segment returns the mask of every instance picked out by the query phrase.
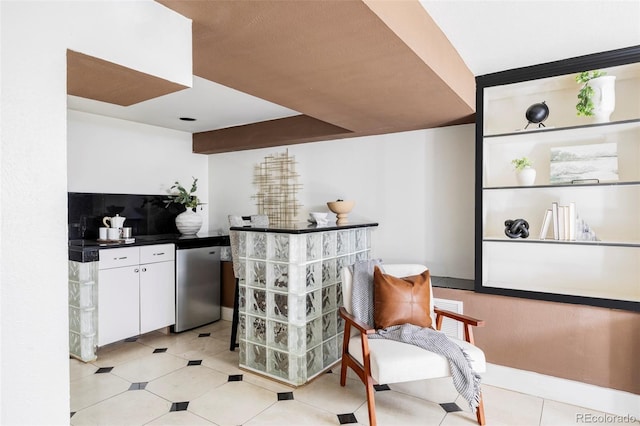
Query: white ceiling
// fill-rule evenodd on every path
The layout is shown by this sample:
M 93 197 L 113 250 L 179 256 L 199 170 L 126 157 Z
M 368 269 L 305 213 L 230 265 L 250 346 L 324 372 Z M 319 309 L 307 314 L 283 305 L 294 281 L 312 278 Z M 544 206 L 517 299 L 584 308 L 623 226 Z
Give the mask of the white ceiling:
M 640 44 L 640 0 L 611 1 L 607 0 L 527 0 L 491 1 L 469 0 L 420 0 L 423 6 L 447 36 L 475 76 L 494 72 Z M 297 115 L 295 111 L 195 76 L 192 88 L 126 107 L 68 95 L 68 108 L 193 133 Z M 179 117 L 198 118 L 193 122 L 181 121 Z
M 192 88 L 176 92 L 126 107 L 69 95 L 67 104 L 69 109 L 82 111 L 193 133 L 291 116 L 300 113 L 208 80 L 194 76 Z M 179 117 L 186 117 L 197 118 L 197 122 L 183 121 Z

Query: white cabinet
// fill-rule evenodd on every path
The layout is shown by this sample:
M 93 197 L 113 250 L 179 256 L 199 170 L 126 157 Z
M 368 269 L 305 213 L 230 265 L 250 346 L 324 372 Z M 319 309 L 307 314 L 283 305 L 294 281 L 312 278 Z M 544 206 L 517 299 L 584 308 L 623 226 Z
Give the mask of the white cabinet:
M 139 265 L 99 270 L 98 295 L 98 345 L 100 346 L 137 335 L 139 331 Z
M 100 346 L 167 326 L 175 324 L 175 247 L 172 243 L 146 246 L 106 249 L 100 250 L 98 289 L 98 345 Z
M 640 102 L 640 46 L 612 52 L 477 77 L 478 103 L 476 134 L 476 291 L 505 295 L 635 310 L 640 310 Z M 616 77 L 616 108 L 609 123 L 594 123 L 592 118 L 576 116 L 577 93 L 580 87 L 574 80 L 577 72 L 601 69 Z M 606 145 L 615 146 L 615 176 L 598 180 L 580 180 L 587 175 L 583 167 L 574 179 L 558 180 L 558 166 L 564 172 L 573 172 L 575 161 L 558 164 L 558 152 L 572 155 L 582 149 L 594 151 Z M 595 235 L 597 239 L 561 238 L 540 235 L 544 215 L 554 202 L 561 206 L 574 205 L 578 215 Z M 518 186 L 511 160 L 527 156 L 533 163 L 538 175 L 532 186 Z M 544 128 L 531 124 L 525 131 L 525 112 L 529 105 L 546 101 L 550 112 Z M 511 238 L 505 235 L 505 221 L 523 218 L 528 222 L 530 235 L 526 238 Z M 588 167 L 594 167 L 604 156 L 599 154 L 596 159 L 586 162 Z
M 140 269 L 140 334 L 175 324 L 175 249 L 173 244 L 166 244 L 140 247 L 141 264 Z

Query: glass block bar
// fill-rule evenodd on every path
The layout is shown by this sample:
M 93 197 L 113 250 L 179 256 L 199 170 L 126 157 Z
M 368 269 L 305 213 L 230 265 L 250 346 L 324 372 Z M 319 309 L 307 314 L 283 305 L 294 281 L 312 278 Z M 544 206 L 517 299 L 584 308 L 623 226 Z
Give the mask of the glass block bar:
M 68 270 L 69 336 L 69 351 L 72 356 L 85 362 L 94 361 L 97 357 L 96 351 L 97 345 L 97 326 L 98 316 L 97 312 L 98 296 L 97 280 L 98 272 L 98 262 L 84 262 L 68 261 Z
M 337 311 L 342 304 L 341 269 L 359 259 L 370 259 L 371 243 L 371 228 L 367 226 L 326 230 L 320 229 L 305 233 L 271 232 L 246 228 L 240 232 L 239 260 L 240 264 L 239 291 L 240 297 L 239 316 L 240 366 L 244 368 L 295 386 L 302 385 L 329 368 L 340 359 L 344 325 Z

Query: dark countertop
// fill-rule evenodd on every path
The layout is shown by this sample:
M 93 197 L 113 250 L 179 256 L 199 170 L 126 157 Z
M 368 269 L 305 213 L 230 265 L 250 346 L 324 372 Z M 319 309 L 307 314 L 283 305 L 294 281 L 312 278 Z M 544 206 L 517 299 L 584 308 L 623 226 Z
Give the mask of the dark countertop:
M 377 227 L 379 223 L 367 221 L 350 221 L 349 223 L 337 225 L 336 222 L 330 222 L 325 225 L 318 225 L 314 223 L 304 222 L 300 222 L 284 225 L 254 226 L 231 227 L 230 230 L 239 231 L 267 232 L 278 233 L 300 234 L 307 233 L 330 231 L 366 227 Z
M 113 242 L 103 242 L 95 240 L 69 240 L 69 260 L 80 262 L 91 262 L 99 260 L 99 250 L 105 249 L 160 244 L 175 244 L 177 249 L 184 249 L 211 246 L 229 246 L 229 239 L 228 235 L 223 235 L 219 232 L 201 232 L 195 235 L 190 235 L 186 236 L 178 234 L 140 235 L 134 236 L 135 242 L 131 243 Z

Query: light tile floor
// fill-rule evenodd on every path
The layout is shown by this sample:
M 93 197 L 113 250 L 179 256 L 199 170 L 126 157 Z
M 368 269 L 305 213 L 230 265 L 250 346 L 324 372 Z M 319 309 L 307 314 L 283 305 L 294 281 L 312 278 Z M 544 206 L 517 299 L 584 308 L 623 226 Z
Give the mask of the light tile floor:
M 368 424 L 366 398 L 363 384 L 351 374 L 344 388 L 339 385 L 339 365 L 302 387 L 294 388 L 238 368 L 238 351 L 229 351 L 230 321 L 220 321 L 194 330 L 170 335 L 155 332 L 140 336 L 134 341 L 119 342 L 100 349 L 95 363 L 85 363 L 70 358 L 71 410 L 71 425 L 82 425 L 313 425 Z M 390 385 L 390 390 L 375 392 L 379 426 L 412 425 L 476 425 L 476 419 L 454 389 L 450 378 Z M 579 425 L 576 415 L 581 414 L 602 415 L 603 413 L 490 386 L 483 385 L 487 425 Z M 463 411 L 447 413 L 440 404 L 457 402 Z

